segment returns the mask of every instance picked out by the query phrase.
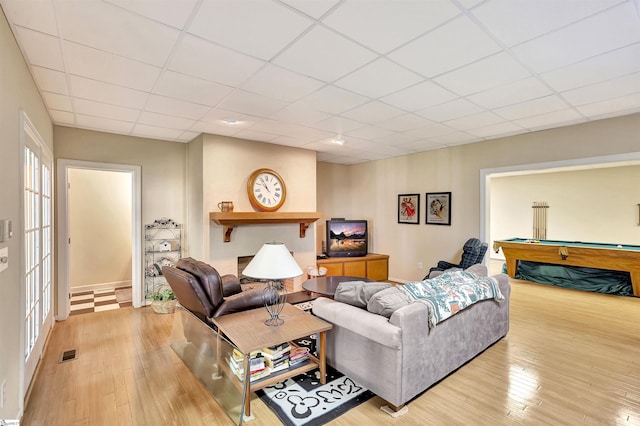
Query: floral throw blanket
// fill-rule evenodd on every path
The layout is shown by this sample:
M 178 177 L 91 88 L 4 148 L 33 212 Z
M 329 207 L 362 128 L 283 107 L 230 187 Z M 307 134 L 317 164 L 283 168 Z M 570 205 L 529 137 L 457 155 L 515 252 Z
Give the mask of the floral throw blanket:
M 437 324 L 474 303 L 479 301 L 494 298 L 497 302 L 505 299 L 500 291 L 497 280 L 491 277 L 479 277 L 469 272 L 463 271 L 455 271 L 453 272 L 446 272 L 437 277 L 418 282 L 414 282 L 399 286 L 411 300 L 418 301 L 426 304 L 429 312 L 429 328 L 434 328 Z

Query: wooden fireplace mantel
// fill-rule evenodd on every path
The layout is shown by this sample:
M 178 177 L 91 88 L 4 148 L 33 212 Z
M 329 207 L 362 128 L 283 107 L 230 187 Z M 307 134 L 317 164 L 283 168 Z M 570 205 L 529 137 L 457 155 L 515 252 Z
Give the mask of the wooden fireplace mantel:
M 237 226 L 257 224 L 276 224 L 299 223 L 299 237 L 304 238 L 308 227 L 323 215 L 318 212 L 210 212 L 210 220 L 219 225 L 223 226 L 223 234 L 224 242 L 230 242 L 232 232 Z

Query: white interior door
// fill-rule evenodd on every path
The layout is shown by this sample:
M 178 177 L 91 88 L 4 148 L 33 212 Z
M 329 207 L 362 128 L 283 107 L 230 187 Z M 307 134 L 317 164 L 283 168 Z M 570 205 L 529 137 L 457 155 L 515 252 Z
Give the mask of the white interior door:
M 23 334 L 24 368 L 22 394 L 24 396 L 40 359 L 46 338 L 53 325 L 52 300 L 53 255 L 52 250 L 52 159 L 37 131 L 23 113 L 23 130 L 22 134 L 23 150 L 23 240 L 24 247 L 23 268 L 23 289 L 22 293 L 23 313 Z

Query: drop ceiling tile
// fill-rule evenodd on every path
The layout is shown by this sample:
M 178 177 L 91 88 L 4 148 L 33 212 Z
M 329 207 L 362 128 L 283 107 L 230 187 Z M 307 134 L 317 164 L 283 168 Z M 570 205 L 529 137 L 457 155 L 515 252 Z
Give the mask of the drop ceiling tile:
M 295 137 L 279 135 L 269 141 L 275 144 L 293 147 L 300 147 L 306 144 L 307 142 L 299 138 Z
M 508 120 L 514 120 L 526 117 L 543 114 L 555 111 L 566 109 L 568 105 L 558 96 L 552 95 L 537 99 L 496 109 L 494 111 L 495 113 Z
M 358 68 L 374 59 L 376 55 L 350 40 L 323 27 L 316 26 L 284 51 L 281 55 L 274 59 L 274 63 L 289 69 L 327 82 L 331 82 Z
M 32 66 L 31 70 L 35 81 L 40 90 L 67 95 L 69 92 L 66 77 L 66 75 L 62 72 L 36 66 Z
M 176 48 L 169 63 L 168 69 L 230 86 L 236 86 L 241 84 L 266 64 L 262 61 L 217 45 L 190 35 L 185 35 Z
M 177 139 L 182 133 L 182 130 L 171 129 L 163 127 L 150 126 L 142 124 L 136 124 L 131 133 L 132 136 L 145 137 L 158 139 L 173 140 Z
M 255 1 L 220 0 L 202 2 L 198 12 L 188 28 L 188 32 L 223 45 L 237 51 L 266 60 L 270 60 L 304 31 L 312 25 L 313 21 L 275 2 Z
M 218 105 L 220 108 L 256 116 L 261 117 L 269 117 L 287 105 L 286 102 L 248 92 L 241 90 L 234 90 L 225 100 Z
M 471 9 L 484 1 L 485 0 L 459 0 L 459 3 L 466 9 Z
M 577 108 L 579 112 L 588 117 L 593 118 L 602 118 L 606 117 L 622 115 L 640 112 L 640 93 L 637 93 L 629 95 L 583 105 Z
M 582 105 L 595 102 L 619 97 L 640 92 L 640 72 L 630 75 L 591 85 L 563 92 L 562 96 L 573 105 Z
M 16 30 L 19 43 L 23 50 L 30 64 L 60 71 L 65 71 L 63 58 L 61 53 L 59 39 L 52 36 L 17 26 Z
M 194 124 L 189 130 L 198 134 L 202 133 L 226 136 L 233 136 L 241 130 L 240 128 L 234 128 L 214 123 L 203 122 L 199 121 Z
M 72 112 L 73 110 L 71 99 L 69 96 L 56 93 L 46 92 L 42 92 L 43 96 L 48 108 L 53 109 Z
M 322 112 L 303 104 L 293 103 L 281 109 L 271 116 L 270 118 L 287 122 L 293 122 L 305 125 L 309 125 L 323 120 L 331 116 L 329 113 Z
M 224 127 L 239 129 L 249 127 L 262 120 L 262 119 L 252 116 L 232 111 L 224 110 L 225 109 L 215 108 L 206 113 L 200 120 L 207 123 L 220 125 Z M 235 120 L 235 123 L 230 124 L 228 120 Z
M 287 70 L 273 65 L 267 65 L 247 81 L 242 87 L 245 90 L 265 96 L 289 102 L 292 102 L 312 93 L 326 84 L 319 81 Z
M 146 105 L 145 110 L 161 114 L 170 115 L 184 118 L 197 120 L 204 116 L 210 109 L 210 107 L 169 98 L 156 95 L 150 95 Z
M 256 131 L 251 129 L 243 129 L 233 136 L 235 137 L 250 140 L 268 142 L 272 140 L 277 137 L 277 135 L 261 132 Z
M 57 25 L 52 1 L 35 1 L 13 0 L 3 0 L 1 5 L 9 21 L 16 25 L 24 27 L 43 33 L 55 36 L 58 36 Z
M 154 93 L 188 102 L 211 106 L 215 106 L 233 91 L 231 87 L 176 72 L 165 70 L 160 76 L 153 90 Z
M 386 59 L 382 58 L 368 64 L 334 83 L 335 85 L 372 98 L 378 98 L 413 85 L 423 80 L 422 77 L 397 65 Z
M 287 4 L 295 8 L 305 14 L 313 18 L 318 19 L 324 15 L 341 0 L 281 0 L 282 2 Z
M 441 143 L 426 139 L 420 139 L 405 143 L 399 145 L 403 147 L 403 148 L 417 152 L 427 151 L 432 150 L 443 148 L 446 146 Z
M 574 124 L 586 121 L 586 119 L 573 109 L 564 109 L 566 110 L 556 111 L 548 113 L 516 120 L 512 121 L 524 128 L 531 130 L 539 130 Z
M 65 40 L 70 41 L 135 60 L 160 67 L 164 66 L 166 61 L 180 34 L 178 30 L 129 12 L 116 6 L 102 2 L 62 1 L 56 3 L 56 10 Z
M 474 63 L 450 72 L 434 79 L 434 81 L 457 94 L 464 96 L 509 83 L 529 76 L 529 72 L 515 60 L 506 53 L 501 52 Z
M 183 29 L 195 6 L 199 0 L 161 1 L 162 2 L 143 0 L 104 0 L 107 2 L 128 10 L 135 13 L 166 24 L 179 29 Z
M 200 135 L 200 133 L 188 131 L 187 132 L 183 132 L 177 139 L 177 140 L 185 142 L 189 142 L 191 141 Z
M 451 120 L 445 122 L 444 124 L 455 129 L 464 131 L 470 129 L 478 128 L 493 124 L 504 122 L 504 119 L 490 112 L 482 112 L 480 113 L 465 117 Z
M 358 138 L 370 140 L 383 138 L 392 135 L 396 132 L 389 130 L 374 126 L 366 126 L 364 127 L 347 132 L 347 136 L 352 136 Z
M 523 133 L 525 129 L 513 123 L 509 122 L 500 123 L 483 127 L 466 130 L 466 132 L 474 136 L 487 139 L 492 138 L 504 137 L 517 134 Z
M 274 120 L 263 120 L 250 127 L 250 130 L 285 136 L 298 138 L 304 141 L 311 141 L 329 137 L 332 135 L 328 132 L 312 128 L 289 123 L 285 123 Z
M 378 138 L 373 139 L 372 142 L 384 143 L 390 145 L 400 146 L 406 148 L 411 149 L 410 144 L 416 141 L 416 137 L 406 134 L 394 132 L 386 136 Z
M 544 84 L 534 77 L 530 77 L 505 85 L 501 85 L 473 95 L 468 96 L 467 99 L 487 109 L 491 109 L 518 103 L 545 96 L 550 94 L 551 90 Z
M 448 146 L 453 146 L 466 143 L 471 143 L 476 142 L 482 140 L 482 139 L 464 132 L 455 132 L 446 135 L 436 136 L 431 139 L 434 143 L 436 143 Z
M 78 98 L 74 99 L 75 112 L 83 115 L 99 117 L 121 121 L 135 122 L 140 114 L 140 110 L 119 106 L 112 105 Z
M 78 76 L 71 75 L 69 79 L 71 87 L 71 91 L 74 97 L 92 100 L 111 104 L 140 109 L 144 108 L 148 95 L 146 92 L 139 91 Z
M 338 114 L 345 111 L 368 102 L 368 98 L 331 85 L 328 85 L 307 96 L 300 101 L 318 110 L 334 114 Z
M 344 134 L 352 130 L 364 127 L 366 124 L 353 120 L 338 116 L 334 116 L 327 119 L 321 121 L 314 124 L 313 127 L 334 133 L 340 135 Z
M 60 125 L 71 125 L 71 126 L 75 124 L 74 118 L 74 114 L 70 112 L 66 111 L 62 111 L 51 109 L 49 111 L 51 118 L 55 124 Z
M 322 21 L 327 26 L 381 53 L 385 53 L 440 25 L 460 13 L 459 9 L 449 2 L 403 1 L 400 8 L 397 2 L 374 1 L 364 4 L 360 1 L 344 2 Z
M 138 117 L 138 123 L 158 127 L 163 127 L 173 129 L 188 129 L 195 124 L 196 121 L 191 119 L 186 119 L 169 115 L 153 113 L 154 112 L 145 111 Z
M 449 23 L 425 35 L 388 55 L 390 59 L 427 77 L 433 77 L 500 51 L 502 49 L 485 32 L 465 16 L 461 16 Z
M 76 117 L 76 122 L 79 127 L 105 132 L 110 132 L 118 134 L 129 134 L 135 123 L 114 120 L 77 114 Z
M 407 135 L 420 139 L 428 139 L 452 133 L 456 130 L 452 128 L 440 123 L 431 122 L 416 129 L 411 130 L 404 132 Z
M 428 120 L 422 117 L 412 114 L 407 114 L 398 116 L 382 122 L 378 122 L 377 126 L 394 131 L 401 132 L 419 128 L 432 123 Z
M 373 101 L 348 111 L 341 114 L 341 116 L 352 119 L 356 121 L 372 124 L 390 119 L 397 116 L 405 114 L 405 112 L 377 101 Z
M 539 1 L 490 0 L 484 3 L 473 10 L 473 14 L 497 37 L 509 47 L 544 34 L 591 15 L 618 3 L 623 0 L 591 0 Z
M 460 98 L 455 100 L 416 112 L 417 114 L 433 121 L 438 122 L 442 122 L 457 118 L 459 118 L 483 111 L 483 109 L 463 98 Z
M 160 68 L 111 54 L 74 43 L 65 42 L 65 50 L 67 69 L 71 74 L 143 91 L 150 91 L 158 77 L 160 73 Z
M 632 45 L 579 62 L 560 69 L 545 73 L 539 76 L 557 91 L 563 91 L 580 87 L 640 71 L 640 43 Z
M 621 5 L 546 35 L 514 47 L 513 52 L 522 61 L 537 72 L 541 73 L 574 63 L 640 41 L 640 29 L 638 13 L 632 2 L 627 1 Z M 615 23 L 615 31 L 612 31 L 612 22 Z
M 414 111 L 427 108 L 431 106 L 440 104 L 454 99 L 458 96 L 430 81 L 426 81 L 381 98 L 382 101 L 391 105 L 407 111 Z

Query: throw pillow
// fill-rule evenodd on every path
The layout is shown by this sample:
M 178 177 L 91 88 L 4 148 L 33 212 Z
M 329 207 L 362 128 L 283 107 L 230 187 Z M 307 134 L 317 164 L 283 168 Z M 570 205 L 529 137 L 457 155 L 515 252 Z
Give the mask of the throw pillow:
M 367 311 L 390 318 L 393 313 L 398 309 L 411 303 L 411 300 L 398 288 L 392 287 L 381 291 L 372 296 L 367 305 Z
M 391 286 L 389 283 L 356 281 L 338 283 L 334 297 L 334 300 L 345 303 L 362 308 L 366 308 L 369 300 L 376 293 Z

